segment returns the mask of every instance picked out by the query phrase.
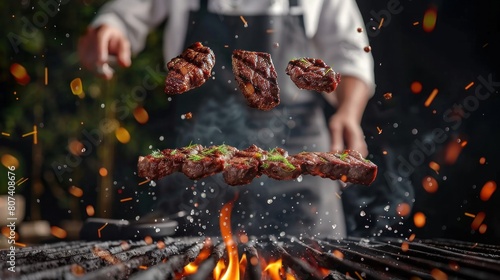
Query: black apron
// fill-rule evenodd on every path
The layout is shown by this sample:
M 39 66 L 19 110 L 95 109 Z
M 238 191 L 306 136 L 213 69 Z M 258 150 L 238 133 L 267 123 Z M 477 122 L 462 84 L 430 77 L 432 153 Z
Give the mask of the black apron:
M 219 145 L 224 143 L 242 149 L 254 144 L 264 149 L 282 147 L 292 154 L 304 151 L 327 151 L 329 147 L 329 136 L 322 109 L 324 101 L 319 93 L 299 90 L 285 73 L 287 63 L 292 58 L 306 56 L 313 51 L 308 49 L 309 42 L 305 35 L 303 19 L 300 15 L 260 16 L 244 16 L 247 28 L 240 17 L 215 14 L 208 11 L 207 2 L 202 0 L 199 11 L 191 12 L 185 43 L 185 48 L 198 40 L 214 51 L 216 59 L 212 77 L 203 86 L 173 98 L 177 119 L 175 148 L 194 143 L 205 145 Z M 169 214 L 185 209 L 189 215 L 181 221 L 178 235 L 219 235 L 219 211 L 224 203 L 236 199 L 232 213 L 232 229 L 256 235 L 263 234 L 317 234 L 341 237 L 345 235 L 345 228 L 341 202 L 337 195 L 339 183 L 308 175 L 293 181 L 276 181 L 263 176 L 244 186 L 232 187 L 225 184 L 220 174 L 193 182 L 181 174 L 175 174 L 160 181 L 160 207 Z M 248 107 L 237 85 L 232 71 L 231 56 L 233 49 L 267 52 L 271 54 L 278 76 L 281 104 L 273 110 L 266 112 Z M 182 119 L 180 115 L 192 112 L 192 119 Z

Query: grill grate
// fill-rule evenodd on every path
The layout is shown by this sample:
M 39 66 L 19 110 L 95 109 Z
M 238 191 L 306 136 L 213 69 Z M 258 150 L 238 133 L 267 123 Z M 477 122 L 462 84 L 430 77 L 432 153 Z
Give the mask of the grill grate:
M 354 238 L 336 239 L 325 238 L 317 239 L 308 238 L 263 236 L 259 238 L 250 238 L 249 242 L 237 244 L 238 254 L 247 261 L 243 266 L 244 279 L 271 279 L 264 273 L 264 265 L 279 259 L 284 271 L 295 279 L 411 279 L 441 279 L 444 275 L 448 279 L 496 279 L 500 273 L 500 246 L 445 240 L 415 240 L 411 241 L 387 238 L 367 239 Z M 16 251 L 16 274 L 7 270 L 7 251 L 0 251 L 0 279 L 182 279 L 213 279 L 213 272 L 219 262 L 227 262 L 226 245 L 218 238 L 185 237 L 179 238 L 167 238 L 161 240 L 121 241 L 89 242 L 83 241 L 65 242 L 22 248 Z M 195 260 L 199 260 L 196 272 L 190 275 L 182 274 L 186 266 Z

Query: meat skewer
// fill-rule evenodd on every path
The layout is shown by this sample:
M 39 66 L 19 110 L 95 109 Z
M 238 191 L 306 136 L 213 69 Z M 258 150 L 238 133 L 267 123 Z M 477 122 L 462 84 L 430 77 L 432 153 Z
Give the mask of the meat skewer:
M 242 151 L 227 145 L 213 146 L 205 148 L 200 145 L 190 145 L 190 146 L 178 149 L 166 149 L 162 151 L 156 151 L 149 155 L 139 157 L 138 164 L 138 176 L 152 180 L 161 178 L 176 172 L 182 172 L 189 178 L 194 180 L 206 177 L 221 172 L 226 183 L 233 186 L 249 184 L 254 178 L 264 175 L 277 180 L 292 180 L 302 175 L 309 175 L 365 185 L 370 185 L 374 180 L 377 174 L 377 166 L 370 161 L 363 158 L 359 152 L 347 150 L 342 153 L 328 152 L 303 152 L 290 156 L 284 149 L 276 148 L 269 151 L 265 151 L 254 145 Z
M 280 101 L 279 92 L 279 88 L 277 82 L 277 74 L 271 58 L 271 55 L 267 53 L 241 50 L 234 50 L 232 56 L 232 67 L 234 75 L 240 89 L 247 101 L 247 103 L 250 107 L 259 109 L 264 111 L 268 111 L 279 105 Z
M 304 58 L 294 59 L 289 62 L 285 72 L 288 74 L 297 87 L 303 89 L 314 90 L 319 92 L 330 93 L 334 91 L 340 81 L 340 74 L 336 72 L 321 59 L 311 58 L 306 57 Z
M 192 89 L 200 86 L 206 82 L 211 75 L 212 69 L 215 63 L 215 56 L 213 52 L 210 48 L 203 46 L 200 42 L 196 42 L 184 50 L 182 54 L 174 58 L 167 63 L 168 73 L 165 82 L 165 93 L 173 95 L 174 94 L 180 94 Z

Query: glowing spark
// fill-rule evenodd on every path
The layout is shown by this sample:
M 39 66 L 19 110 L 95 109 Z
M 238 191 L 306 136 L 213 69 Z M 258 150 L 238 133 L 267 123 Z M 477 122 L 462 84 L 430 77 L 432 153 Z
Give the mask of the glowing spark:
M 16 80 L 16 82 L 22 85 L 25 85 L 29 83 L 30 79 L 30 77 L 27 72 L 25 68 L 21 65 L 17 63 L 13 63 L 10 68 L 10 72 L 14 77 Z
M 151 181 L 152 180 L 148 179 L 144 181 L 143 181 L 138 184 L 139 186 L 147 183 Z
M 383 155 L 387 155 L 388 153 L 385 149 L 382 153 Z
M 148 269 L 148 267 L 143 265 L 142 265 L 138 267 L 139 269 L 144 270 Z
M 497 186 L 495 181 L 487 181 L 483 186 L 480 193 L 480 199 L 483 201 L 488 201 L 496 190 Z
M 0 133 L 4 136 L 10 137 L 10 134 L 5 132 Z
M 23 180 L 18 183 L 17 182 L 17 186 L 19 186 L 28 180 L 30 178 L 24 178 Z
M 487 229 L 487 225 L 485 224 L 481 224 L 481 226 L 480 226 L 478 231 L 482 234 L 483 234 L 485 233 Z
M 384 18 L 382 17 L 378 27 L 379 30 L 383 25 L 384 21 Z
M 482 165 L 486 163 L 486 161 L 485 157 L 481 157 L 479 160 L 479 163 Z
M 464 215 L 469 217 L 474 218 L 477 216 L 471 213 L 465 212 Z
M 415 238 L 415 234 L 413 232 L 408 239 L 411 243 Z
M 413 81 L 410 87 L 410 88 L 412 92 L 413 93 L 415 94 L 419 94 L 422 90 L 422 84 L 419 82 L 417 81 Z
M 357 275 L 360 280 L 364 280 L 364 278 L 356 271 L 355 270 L 356 277 Z
M 103 226 L 98 229 L 98 237 L 101 238 L 101 231 L 108 225 L 107 221 Z
M 435 193 L 438 189 L 438 184 L 436 180 L 432 177 L 430 176 L 426 176 L 428 177 L 423 178 L 422 183 L 423 188 L 429 193 Z
M 377 126 L 376 129 L 377 127 L 378 134 L 381 134 L 382 133 L 382 129 Z
M 63 239 L 67 237 L 67 232 L 63 229 L 59 227 L 55 226 L 52 226 L 51 229 L 51 234 L 56 237 L 60 239 Z
M 448 275 L 444 272 L 436 268 L 435 268 L 431 270 L 431 273 L 430 273 L 433 278 L 433 279 L 438 280 L 446 280 L 448 279 Z
M 22 137 L 25 137 L 30 135 L 34 135 L 33 142 L 33 144 L 37 144 L 37 128 L 35 124 L 33 127 L 33 131 L 28 133 L 23 134 Z
M 434 29 L 436 24 L 437 18 L 437 10 L 435 7 L 432 7 L 428 8 L 424 15 L 423 24 L 423 28 L 425 32 L 432 32 Z
M 228 45 L 224 45 L 224 48 L 228 48 L 230 46 Z
M 44 69 L 44 75 L 45 73 L 44 78 L 44 84 L 47 85 L 48 85 L 48 69 L 46 66 Z
M 411 209 L 410 205 L 406 203 L 402 203 L 398 204 L 398 205 L 396 209 L 397 214 L 402 217 L 406 216 L 410 213 Z
M 120 127 L 116 129 L 115 134 L 115 135 L 117 139 L 120 143 L 125 144 L 129 142 L 131 137 L 129 132 L 124 127 Z
M 244 23 L 244 27 L 248 27 L 248 23 L 247 22 L 243 16 L 240 16 L 241 21 Z
M 74 186 L 71 186 L 68 190 L 69 193 L 78 198 L 82 197 L 84 192 L 83 191 L 82 189 L 78 187 L 73 185 Z
M 471 227 L 473 230 L 477 230 L 483 222 L 486 216 L 484 212 L 481 212 L 477 213 L 472 223 L 471 222 Z
M 342 252 L 338 250 L 334 250 L 332 253 L 335 257 L 339 259 L 343 259 L 344 258 L 344 254 Z
M 412 24 L 415 26 L 419 24 L 420 23 L 417 21 Z
M 86 212 L 88 216 L 94 216 L 95 212 L 95 210 L 93 206 L 92 205 L 88 205 L 86 208 Z
M 392 93 L 390 92 L 388 92 L 384 94 L 383 97 L 387 100 L 393 99 L 392 98 Z
M 71 90 L 74 95 L 78 95 L 78 96 L 82 94 L 83 93 L 83 89 L 82 82 L 80 78 L 75 78 L 70 82 L 70 86 Z
M 438 89 L 436 87 L 431 93 L 425 102 L 425 104 L 424 102 L 425 107 L 429 107 L 438 93 Z
M 99 169 L 99 172 L 100 176 L 104 177 L 108 175 L 108 172 L 106 168 L 102 167 Z
M 138 123 L 143 124 L 147 123 L 148 119 L 149 121 L 149 116 L 147 111 L 141 106 L 139 106 L 135 108 L 133 112 L 134 117 Z
M 130 197 L 129 198 L 125 198 L 120 200 L 120 202 L 123 202 L 130 201 L 134 198 Z
M 470 82 L 465 88 L 465 90 L 467 90 L 471 88 L 474 84 L 474 82 Z
M 484 48 L 487 46 L 488 46 L 489 43 L 486 43 L 481 47 Z
M 270 34 L 268 33 L 274 33 L 274 30 L 272 29 L 267 29 L 266 32 L 266 33 Z
M 426 217 L 422 212 L 418 212 L 414 214 L 414 223 L 416 227 L 421 228 L 425 226 L 426 221 Z
M 404 241 L 403 243 L 402 241 L 401 249 L 403 252 L 407 252 L 409 249 L 409 243 Z
M 433 161 L 432 161 L 430 162 L 429 163 L 429 167 L 434 170 L 437 174 L 439 174 L 440 166 L 439 164 Z

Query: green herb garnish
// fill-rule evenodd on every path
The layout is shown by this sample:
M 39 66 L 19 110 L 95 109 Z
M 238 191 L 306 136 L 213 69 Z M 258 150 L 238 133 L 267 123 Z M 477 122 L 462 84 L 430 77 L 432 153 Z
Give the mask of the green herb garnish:
M 345 152 L 344 153 L 339 155 L 339 157 L 342 161 L 346 161 L 348 156 L 348 154 L 349 153 Z
M 151 156 L 155 158 L 160 158 L 164 157 L 164 156 L 159 149 L 152 151 Z
M 173 149 L 175 150 L 171 151 L 170 155 L 174 155 L 179 151 L 177 149 Z
M 364 159 L 364 162 L 367 163 L 371 163 L 371 161 L 367 159 Z
M 281 162 L 285 164 L 285 165 L 290 171 L 295 170 L 295 166 L 290 163 L 283 155 L 279 154 L 276 150 L 278 148 L 275 148 L 271 150 L 266 160 L 267 161 Z M 267 163 L 263 163 L 263 166 L 265 168 L 266 168 L 269 166 L 265 167 L 264 165 Z
M 331 67 L 328 69 L 327 70 L 324 74 L 325 75 L 331 71 L 333 72 L 333 69 Z
M 211 155 L 215 153 L 217 151 L 224 155 L 227 155 L 229 152 L 227 145 L 223 144 L 222 145 L 216 146 L 209 149 L 207 149 L 203 151 L 202 152 L 203 155 Z
M 298 60 L 304 63 L 308 63 L 310 62 L 305 59 L 305 58 L 301 58 Z
M 205 157 L 198 154 L 192 154 L 187 157 L 190 160 L 195 161 L 199 161 L 203 159 Z
M 266 162 L 261 165 L 262 167 L 262 168 L 266 169 L 269 168 L 269 164 Z

